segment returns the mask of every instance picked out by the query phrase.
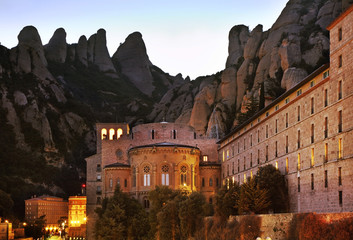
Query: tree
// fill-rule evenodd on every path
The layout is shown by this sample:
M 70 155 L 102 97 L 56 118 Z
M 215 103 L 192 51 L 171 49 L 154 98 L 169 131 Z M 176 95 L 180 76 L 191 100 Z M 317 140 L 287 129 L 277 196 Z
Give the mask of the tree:
M 240 195 L 238 202 L 238 206 L 239 214 L 249 213 L 253 213 L 257 214 L 261 213 L 265 213 L 271 203 L 268 198 L 267 193 L 268 195 L 268 191 L 265 189 L 260 188 L 260 187 L 256 182 L 254 178 L 252 178 L 242 185 L 241 184 Z
M 203 211 L 204 207 L 206 203 L 205 198 L 201 193 L 197 192 L 192 192 L 186 200 L 181 202 L 180 205 L 179 215 L 180 221 L 181 230 L 183 237 L 183 239 L 187 239 L 193 236 L 197 228 L 197 227 L 202 225 L 202 221 L 205 215 Z
M 105 199 L 104 200 L 101 208 L 97 208 L 96 211 L 99 217 L 96 223 L 95 228 L 96 239 L 101 240 L 113 240 L 134 239 L 139 240 L 146 239 L 146 236 L 149 230 L 149 226 L 147 214 L 138 201 L 134 199 L 129 197 L 127 194 L 122 192 L 118 186 L 115 191 L 113 197 Z
M 237 204 L 239 197 L 240 191 L 240 187 L 238 183 L 229 183 L 229 187 L 227 189 L 227 186 L 223 186 L 218 192 L 216 196 L 215 210 L 215 214 L 221 218 L 222 221 L 227 220 L 230 215 L 236 215 L 238 212 L 238 208 Z
M 173 240 L 180 239 L 181 235 L 180 224 L 179 214 L 180 204 L 181 198 L 180 200 L 181 195 L 180 195 L 173 199 L 174 200 L 169 200 L 162 208 L 158 213 L 157 215 L 158 229 L 159 239 Z
M 154 190 L 149 192 L 149 199 L 151 202 L 151 206 L 149 216 L 150 228 L 150 232 L 149 234 L 150 238 L 155 238 L 159 225 L 159 223 L 157 216 L 162 210 L 163 207 L 170 201 L 171 201 L 179 195 L 181 195 L 181 193 L 173 190 L 166 186 L 157 186 Z M 159 219 L 163 219 L 160 215 Z
M 288 212 L 289 208 L 289 204 L 288 189 L 286 185 L 285 179 L 283 175 L 281 175 L 280 171 L 276 169 L 273 165 L 269 165 L 262 167 L 260 167 L 255 177 L 258 186 L 262 189 L 266 189 L 268 192 L 268 197 L 271 203 L 269 206 L 269 210 L 271 210 L 276 213 Z
M 258 112 L 259 108 L 259 103 L 258 99 L 257 99 L 253 96 L 251 96 L 245 107 L 246 107 L 246 112 L 240 112 L 238 116 L 237 115 L 238 125 L 240 125 L 245 122 L 254 115 Z

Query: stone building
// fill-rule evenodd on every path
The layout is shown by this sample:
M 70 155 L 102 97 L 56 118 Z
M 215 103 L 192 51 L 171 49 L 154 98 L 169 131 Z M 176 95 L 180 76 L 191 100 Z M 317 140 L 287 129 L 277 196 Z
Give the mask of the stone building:
M 32 223 L 37 219 L 41 217 L 41 216 L 45 216 L 46 223 L 45 227 L 51 231 L 58 229 L 58 220 L 68 217 L 68 202 L 59 197 L 49 196 L 38 196 L 40 197 L 35 197 L 25 200 L 25 218 L 27 222 Z
M 86 238 L 86 223 L 87 219 L 86 214 L 86 196 L 70 196 L 68 200 L 68 236 L 74 238 Z
M 298 84 L 233 131 L 220 141 L 219 153 L 222 163 L 222 180 L 224 185 L 229 181 L 242 183 L 254 175 L 259 167 L 271 164 L 285 174 L 289 190 L 291 212 L 344 212 L 353 210 L 353 104 L 353 5 L 327 28 L 330 32 L 330 65 L 323 66 L 304 79 Z
M 207 202 L 212 202 L 213 196 L 221 184 L 220 164 L 218 158 L 216 139 L 212 139 L 197 135 L 192 127 L 181 124 L 163 122 L 138 125 L 130 130 L 128 124 L 110 123 L 100 123 L 96 124 L 97 138 L 97 154 L 87 158 L 87 182 L 86 186 L 87 202 L 87 233 L 89 239 L 93 238 L 95 216 L 94 209 L 99 206 L 103 198 L 112 196 L 117 185 L 125 192 L 136 198 L 147 210 L 150 205 L 147 193 L 157 186 L 165 185 L 174 190 L 181 190 L 187 192 L 198 191 L 205 195 Z

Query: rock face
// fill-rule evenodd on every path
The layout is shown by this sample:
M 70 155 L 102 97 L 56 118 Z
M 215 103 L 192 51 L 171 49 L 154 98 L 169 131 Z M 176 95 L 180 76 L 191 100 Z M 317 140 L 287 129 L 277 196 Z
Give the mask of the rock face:
M 58 28 L 54 33 L 53 37 L 52 37 L 47 45 L 45 45 L 46 57 L 47 60 L 60 63 L 64 63 L 66 60 L 67 51 L 66 34 L 65 30 L 62 28 Z
M 122 74 L 126 75 L 133 83 L 138 89 L 147 95 L 151 96 L 154 89 L 153 83 L 153 78 L 150 69 L 152 65 L 149 59 L 147 54 L 145 45 L 142 39 L 142 35 L 138 32 L 134 32 L 127 37 L 124 43 L 120 45 L 113 57 L 118 63 L 121 69 Z

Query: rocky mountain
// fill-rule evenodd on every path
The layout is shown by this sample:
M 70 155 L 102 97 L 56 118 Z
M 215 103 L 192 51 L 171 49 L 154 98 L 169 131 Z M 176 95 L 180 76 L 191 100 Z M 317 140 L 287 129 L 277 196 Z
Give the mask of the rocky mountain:
M 269 103 L 297 83 L 316 68 L 328 62 L 329 40 L 326 26 L 348 6 L 353 2 L 349 0 L 290 0 L 271 29 L 264 31 L 261 25 L 251 30 L 247 26 L 241 25 L 234 26 L 229 33 L 228 57 L 225 61 L 225 69 L 211 76 L 199 77 L 192 81 L 188 78 L 184 79 L 181 74 L 172 77 L 150 62 L 141 32 L 131 33 L 111 57 L 106 46 L 106 33 L 103 28 L 88 38 L 81 36 L 76 44 L 67 44 L 66 39 L 66 31 L 62 28 L 57 29 L 48 43 L 44 45 L 36 28 L 32 26 L 24 27 L 18 36 L 18 45 L 10 50 L 0 45 L 0 189 L 10 193 L 16 204 L 19 212 L 23 214 L 22 200 L 34 194 L 49 192 L 61 195 L 76 194 L 80 191 L 80 183 L 85 180 L 85 157 L 95 152 L 95 139 L 94 122 L 126 122 L 132 125 L 147 122 L 169 121 L 188 124 L 194 127 L 199 135 L 220 138 L 242 121 L 244 115 L 250 107 L 257 110 Z

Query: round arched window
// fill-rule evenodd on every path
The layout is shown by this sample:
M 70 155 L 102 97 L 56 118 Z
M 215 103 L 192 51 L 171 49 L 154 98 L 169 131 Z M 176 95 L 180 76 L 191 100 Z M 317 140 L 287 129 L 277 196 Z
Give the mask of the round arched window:
M 186 166 L 182 166 L 181 168 L 181 172 L 184 173 L 186 173 L 187 169 L 187 167 Z
M 169 170 L 169 166 L 167 165 L 163 165 L 162 168 L 162 172 L 167 173 Z
M 144 172 L 145 173 L 149 173 L 150 171 L 150 167 L 148 166 L 146 166 L 143 168 Z

